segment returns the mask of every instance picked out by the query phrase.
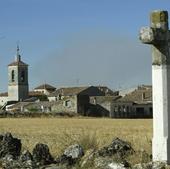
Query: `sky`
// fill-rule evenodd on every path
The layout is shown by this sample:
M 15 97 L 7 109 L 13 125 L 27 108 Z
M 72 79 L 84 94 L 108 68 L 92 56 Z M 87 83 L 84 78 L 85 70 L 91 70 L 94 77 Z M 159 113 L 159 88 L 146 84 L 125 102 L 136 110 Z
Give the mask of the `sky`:
M 19 43 L 22 60 L 29 65 L 29 85 L 31 90 L 41 84 L 48 83 L 56 87 L 67 86 L 105 85 L 113 89 L 123 89 L 132 87 L 143 84 L 151 84 L 151 50 L 149 45 L 145 45 L 140 42 L 138 36 L 139 31 L 142 26 L 149 26 L 149 15 L 151 11 L 159 9 L 170 11 L 170 4 L 169 0 L 83 0 L 0 0 L 0 92 L 7 92 L 8 80 L 7 64 L 13 62 L 16 51 L 16 45 Z

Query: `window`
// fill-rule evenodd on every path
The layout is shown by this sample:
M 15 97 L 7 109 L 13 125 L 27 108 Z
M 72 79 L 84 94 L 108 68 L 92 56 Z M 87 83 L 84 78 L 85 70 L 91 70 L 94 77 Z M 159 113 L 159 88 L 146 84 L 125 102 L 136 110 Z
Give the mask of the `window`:
M 61 94 L 59 94 L 57 98 L 59 100 L 61 100 Z
M 24 82 L 25 80 L 25 71 L 22 71 L 21 74 L 21 82 Z
M 14 70 L 12 70 L 11 75 L 11 81 L 14 82 L 15 80 L 15 74 Z
M 68 101 L 65 101 L 65 106 L 67 107 L 71 107 L 71 105 L 72 105 L 70 100 L 66 100 Z
M 118 107 L 116 105 L 114 108 L 114 112 L 118 112 Z
M 126 108 L 124 104 L 122 107 L 124 113 L 125 111 L 126 113 Z
M 121 106 L 118 106 L 118 112 L 121 112 Z

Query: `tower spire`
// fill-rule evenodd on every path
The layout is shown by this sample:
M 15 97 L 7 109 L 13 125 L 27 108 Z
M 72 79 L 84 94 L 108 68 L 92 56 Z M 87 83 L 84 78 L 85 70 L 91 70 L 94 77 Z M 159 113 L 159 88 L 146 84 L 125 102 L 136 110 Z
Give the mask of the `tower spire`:
M 15 60 L 16 61 L 18 62 L 21 61 L 21 57 L 19 53 L 19 44 L 17 44 L 17 48 Z

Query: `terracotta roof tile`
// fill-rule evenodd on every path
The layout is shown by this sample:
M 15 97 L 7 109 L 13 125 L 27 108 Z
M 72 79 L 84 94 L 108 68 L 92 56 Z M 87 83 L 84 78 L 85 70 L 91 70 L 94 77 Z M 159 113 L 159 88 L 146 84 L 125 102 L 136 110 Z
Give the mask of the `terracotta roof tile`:
M 33 91 L 29 91 L 29 96 L 32 97 L 37 96 L 41 96 L 46 95 L 44 93 L 36 91 L 37 92 Z
M 123 97 L 117 100 L 120 101 L 124 101 L 122 102 L 126 101 L 129 102 L 127 101 L 138 103 L 145 103 L 152 102 L 152 88 L 150 87 L 145 87 L 147 88 L 143 87 L 145 86 L 141 87 L 141 86 L 137 88 L 139 89 L 136 89 L 128 94 L 127 94 Z
M 0 93 L 0 97 L 8 97 L 8 92 L 4 92 L 6 93 Z
M 76 95 L 88 88 L 90 87 L 69 87 L 67 88 L 61 88 L 50 94 L 49 97 L 58 96 L 59 94 L 67 96 Z

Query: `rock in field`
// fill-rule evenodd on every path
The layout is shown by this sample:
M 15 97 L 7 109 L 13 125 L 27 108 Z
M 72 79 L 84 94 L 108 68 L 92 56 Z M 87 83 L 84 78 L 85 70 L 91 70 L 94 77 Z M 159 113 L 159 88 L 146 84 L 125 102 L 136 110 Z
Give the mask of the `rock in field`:
M 95 158 L 94 161 L 94 166 L 98 169 L 126 169 L 130 167 L 128 163 L 126 161 L 118 162 L 114 161 L 111 157 L 97 157 L 99 158 Z
M 7 155 L 11 155 L 15 158 L 16 158 L 20 155 L 21 147 L 21 143 L 20 139 L 14 138 L 13 137 L 11 134 L 12 133 L 7 133 L 3 136 L 0 136 L 0 158 L 2 158 L 6 156 Z
M 131 168 L 133 169 L 166 169 L 166 167 L 165 163 L 159 162 L 150 162 L 148 163 L 136 164 L 136 165 Z
M 27 150 L 25 150 L 25 152 L 24 150 L 20 156 L 19 160 L 22 162 L 31 161 L 33 160 L 32 154 Z
M 117 138 L 113 140 L 111 144 L 105 147 L 104 147 L 97 152 L 98 155 L 101 156 L 105 157 L 107 156 L 111 156 L 117 154 L 121 157 L 122 157 L 129 153 L 130 152 L 132 153 L 134 151 L 130 144 L 118 138 Z
M 73 159 L 77 159 L 82 157 L 84 154 L 83 148 L 78 144 L 76 144 L 69 146 L 66 150 L 65 148 L 64 154 L 65 156 L 70 157 Z
M 65 150 L 62 156 L 57 159 L 57 162 L 63 164 L 72 165 L 76 163 L 76 161 L 77 161 L 84 155 L 84 151 L 82 147 L 78 144 L 73 144 L 75 145 L 72 145 L 65 149 Z
M 41 165 L 45 165 L 50 164 L 54 162 L 54 160 L 51 154 L 50 154 L 48 146 L 44 144 L 39 144 L 41 143 L 37 144 L 33 150 L 33 162 L 34 160 L 37 164 Z

